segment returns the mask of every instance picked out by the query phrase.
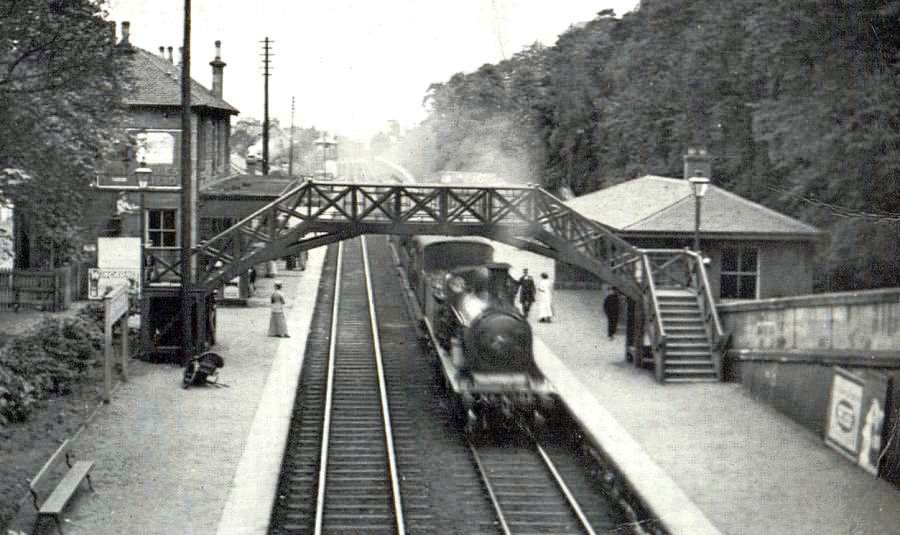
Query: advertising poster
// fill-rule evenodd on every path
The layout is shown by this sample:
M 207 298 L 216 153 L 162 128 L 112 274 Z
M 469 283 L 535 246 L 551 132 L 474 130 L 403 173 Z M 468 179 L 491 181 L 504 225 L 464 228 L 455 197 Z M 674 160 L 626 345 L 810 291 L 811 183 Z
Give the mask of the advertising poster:
M 97 238 L 98 268 L 90 269 L 89 274 L 88 295 L 89 299 L 96 300 L 102 299 L 107 289 L 122 284 L 128 285 L 131 294 L 139 294 L 141 283 L 140 277 L 141 257 L 141 238 L 121 237 L 123 238 Z
M 835 367 L 829 402 L 829 409 L 826 425 L 826 443 L 850 459 L 872 475 L 878 476 L 880 458 L 884 442 L 886 405 L 889 383 L 887 376 L 881 372 L 868 370 L 856 373 Z
M 835 368 L 830 395 L 826 431 L 826 442 L 835 449 L 855 461 L 859 450 L 858 440 L 859 436 L 861 407 L 863 395 L 863 381 L 842 368 Z

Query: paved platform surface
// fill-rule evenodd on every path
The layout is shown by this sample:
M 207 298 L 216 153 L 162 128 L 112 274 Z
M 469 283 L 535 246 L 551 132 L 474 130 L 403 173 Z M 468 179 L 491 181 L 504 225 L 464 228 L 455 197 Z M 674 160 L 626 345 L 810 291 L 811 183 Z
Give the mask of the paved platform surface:
M 738 383 L 715 383 L 658 385 L 649 371 L 636 369 L 624 359 L 624 334 L 608 341 L 600 291 L 560 290 L 554 294 L 555 321 L 549 324 L 533 322 L 536 334 L 647 453 L 648 457 L 671 478 L 721 532 L 737 535 L 768 534 L 900 534 L 900 490 L 883 481 L 875 479 L 824 445 L 822 439 L 762 402 L 754 400 Z
M 80 456 L 95 459 L 94 481 L 97 493 L 82 492 L 67 510 L 66 534 L 176 533 L 265 532 L 259 517 L 267 508 L 260 496 L 273 490 L 260 474 L 272 471 L 278 458 L 254 458 L 260 445 L 273 451 L 283 447 L 274 419 L 283 419 L 290 400 L 266 403 L 285 389 L 285 367 L 298 366 L 305 346 L 305 323 L 314 303 L 324 248 L 311 253 L 308 271 L 280 271 L 291 307 L 287 316 L 292 339 L 265 337 L 269 313 L 266 304 L 272 280 L 260 278 L 257 295 L 247 308 L 220 308 L 218 316 L 220 345 L 215 349 L 227 358 L 221 379 L 231 387 L 180 389 L 181 368 L 141 364 L 143 372 L 116 391 L 113 399 L 78 438 L 75 447 Z M 554 297 L 555 323 L 533 323 L 536 334 L 568 370 L 567 390 L 582 386 L 634 441 L 661 475 L 665 475 L 721 532 L 733 534 L 900 534 L 900 490 L 869 476 L 823 445 L 822 439 L 747 394 L 739 384 L 658 385 L 649 371 L 636 370 L 624 360 L 624 336 L 608 341 L 598 291 L 557 291 Z M 27 503 L 11 528 L 29 532 L 34 515 Z M 54 532 L 52 522 L 46 522 L 42 533 Z
M 314 305 L 324 251 L 312 252 L 307 271 L 279 271 L 278 278 L 284 282 L 287 305 L 288 326 L 291 338 L 267 338 L 269 316 L 268 301 L 274 280 L 261 277 L 257 279 L 257 290 L 248 307 L 220 307 L 217 311 L 218 343 L 214 350 L 225 358 L 225 366 L 220 372 L 220 381 L 229 387 L 192 387 L 186 391 L 181 388 L 182 367 L 135 362 L 134 368 L 140 368 L 131 381 L 120 385 L 109 405 L 103 406 L 93 421 L 79 434 L 73 448 L 78 458 L 97 461 L 91 475 L 96 493 L 83 489 L 64 511 L 66 535 L 177 534 L 213 534 L 231 490 L 236 468 L 251 434 L 251 425 L 264 389 L 270 381 L 273 356 L 283 351 L 302 357 L 307 326 L 299 321 Z M 34 523 L 34 511 L 29 499 L 8 527 L 14 533 L 30 533 Z M 36 533 L 56 533 L 52 520 L 45 519 Z

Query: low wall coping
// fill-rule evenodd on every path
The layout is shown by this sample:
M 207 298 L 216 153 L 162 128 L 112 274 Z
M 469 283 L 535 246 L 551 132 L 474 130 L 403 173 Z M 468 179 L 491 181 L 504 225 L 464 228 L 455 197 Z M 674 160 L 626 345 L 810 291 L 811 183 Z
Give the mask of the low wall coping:
M 791 308 L 824 307 L 833 306 L 890 303 L 900 303 L 900 288 L 890 288 L 886 289 L 867 290 L 851 292 L 837 292 L 746 301 L 734 302 L 721 302 L 716 305 L 717 310 L 720 314 L 764 310 L 781 310 Z
M 726 358 L 734 360 L 750 362 L 776 362 L 794 364 L 809 364 L 849 366 L 900 369 L 900 349 L 894 350 L 831 349 L 732 349 L 727 351 Z

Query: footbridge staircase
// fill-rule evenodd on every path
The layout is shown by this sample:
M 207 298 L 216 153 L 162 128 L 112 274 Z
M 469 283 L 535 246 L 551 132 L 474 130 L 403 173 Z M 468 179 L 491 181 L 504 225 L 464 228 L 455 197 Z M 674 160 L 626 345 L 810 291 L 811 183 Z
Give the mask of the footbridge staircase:
M 207 293 L 260 263 L 364 234 L 482 236 L 581 267 L 619 290 L 635 304 L 627 334 L 635 365 L 653 364 L 659 381 L 714 380 L 721 377 L 721 356 L 725 341 L 713 304 L 704 267 L 697 253 L 679 250 L 644 250 L 634 247 L 606 227 L 579 214 L 538 186 L 485 187 L 418 184 L 367 184 L 307 181 L 287 192 L 219 234 L 191 249 L 192 286 Z M 147 286 L 179 287 L 182 278 L 180 255 L 147 248 L 148 263 L 154 267 L 146 275 Z

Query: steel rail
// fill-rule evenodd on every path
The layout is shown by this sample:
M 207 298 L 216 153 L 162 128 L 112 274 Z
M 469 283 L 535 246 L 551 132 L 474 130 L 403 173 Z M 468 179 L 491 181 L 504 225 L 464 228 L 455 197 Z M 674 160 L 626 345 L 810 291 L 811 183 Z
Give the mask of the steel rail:
M 322 443 L 320 451 L 320 464 L 314 530 L 315 535 L 321 535 L 323 526 L 327 472 L 329 439 L 331 423 L 331 416 L 334 382 L 334 373 L 336 352 L 338 317 L 338 311 L 340 300 L 343 252 L 343 242 L 340 242 L 338 248 L 337 266 L 330 338 L 326 393 L 322 439 Z
M 500 505 L 499 500 L 491 484 L 490 479 L 477 451 L 473 445 L 469 441 L 468 446 L 472 454 L 482 480 L 487 490 L 501 527 L 503 531 L 504 535 L 513 535 L 510 529 Z
M 596 535 L 589 521 L 578 504 L 570 490 L 563 480 L 552 461 L 540 445 L 535 443 L 536 449 L 544 461 L 547 467 L 553 476 L 567 500 L 569 505 L 575 513 L 586 532 L 590 535 Z
M 399 473 L 393 440 L 392 427 L 388 403 L 385 377 L 377 319 L 372 288 L 371 275 L 365 236 L 360 236 L 361 242 L 368 303 L 372 333 L 383 420 L 384 424 L 384 435 L 388 460 L 393 502 L 395 512 L 397 531 L 398 535 L 405 535 L 406 532 L 404 522 L 402 502 L 399 485 Z

